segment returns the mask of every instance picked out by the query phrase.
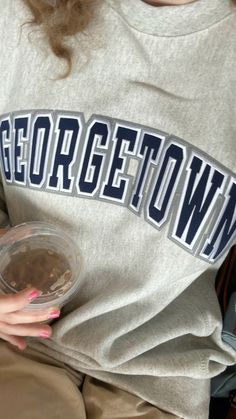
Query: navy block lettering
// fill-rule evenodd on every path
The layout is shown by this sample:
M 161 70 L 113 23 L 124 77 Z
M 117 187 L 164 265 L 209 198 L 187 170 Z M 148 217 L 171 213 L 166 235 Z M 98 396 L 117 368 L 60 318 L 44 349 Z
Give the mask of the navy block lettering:
M 14 177 L 16 182 L 25 184 L 26 182 L 26 169 L 25 171 L 26 162 L 23 161 L 24 146 L 24 142 L 28 141 L 27 140 L 27 134 L 29 117 L 16 117 L 14 121 L 14 131 L 13 129 L 14 135 Z
M 79 122 L 77 118 L 72 118 L 64 116 L 59 118 L 56 131 L 58 133 L 56 138 L 54 154 L 52 164 L 51 174 L 49 178 L 48 186 L 53 189 L 66 191 L 70 191 L 72 187 L 72 178 L 71 174 L 72 164 L 74 160 L 79 131 L 80 127 Z
M 139 170 L 136 179 L 136 184 L 134 190 L 135 190 L 132 196 L 130 207 L 136 211 L 139 211 L 144 192 L 144 189 L 150 167 L 150 165 L 156 163 L 157 156 L 161 145 L 162 139 L 157 136 L 152 135 L 145 132 L 142 142 L 140 151 L 138 156 L 140 157 L 141 161 Z
M 115 201 L 120 202 L 124 202 L 129 180 L 127 176 L 121 176 L 122 173 L 124 173 L 127 167 L 127 157 L 123 154 L 130 155 L 134 155 L 134 151 L 136 143 L 137 135 L 137 130 L 121 126 L 117 126 L 116 134 L 113 140 L 114 145 L 111 160 L 106 177 L 106 179 L 101 196 L 106 197 Z
M 33 125 L 33 134 L 31 148 L 30 162 L 29 173 L 29 177 L 31 185 L 40 187 L 44 181 L 45 175 L 45 167 L 47 150 L 48 146 L 51 123 L 49 116 L 38 116 L 35 121 Z
M 6 119 L 1 121 L 0 130 L 0 144 L 1 156 L 2 166 L 5 176 L 6 180 L 11 182 L 12 180 L 11 159 L 11 131 L 10 120 Z
M 174 194 L 178 181 L 179 176 L 181 172 L 182 165 L 184 161 L 185 156 L 184 149 L 179 145 L 172 143 L 166 150 L 162 163 L 160 163 L 161 166 L 154 185 L 152 189 L 152 193 L 150 201 L 148 208 L 148 219 L 157 226 L 160 227 L 166 220 L 168 216 L 169 210 Z
M 224 205 L 220 215 L 214 227 L 213 232 L 211 235 L 211 239 L 207 241 L 203 248 L 201 255 L 206 258 L 207 257 L 212 262 L 216 260 L 220 256 L 224 250 L 228 245 L 233 236 L 236 232 L 236 185 L 234 182 L 230 187 L 227 198 Z
M 14 184 L 19 195 L 23 193 L 21 188 L 38 189 L 47 193 L 50 200 L 53 192 L 73 197 L 74 206 L 77 199 L 91 198 L 121 205 L 133 213 L 129 213 L 130 219 L 137 215 L 141 216 L 137 226 L 144 226 L 144 221 L 148 222 L 154 230 L 150 237 L 158 237 L 163 226 L 167 226 L 162 233 L 184 251 L 211 263 L 221 258 L 236 240 L 236 181 L 233 173 L 204 152 L 181 139 L 163 132 L 126 121 L 122 121 L 112 118 L 94 115 L 86 122 L 83 113 L 65 111 L 32 110 L 16 112 L 0 117 L 0 165 L 2 178 L 7 194 L 11 187 L 10 183 Z M 113 215 L 123 213 L 118 209 Z M 197 134 L 193 133 L 193 144 Z M 170 225 L 166 225 L 171 216 Z
M 185 189 L 183 192 L 182 206 L 180 203 L 180 207 L 181 207 L 176 229 L 175 236 L 190 246 L 196 241 L 198 233 L 203 226 L 205 217 L 209 214 L 210 210 L 220 191 L 219 189 L 223 183 L 224 177 L 222 173 L 215 169 L 198 157 L 194 155 L 189 167 L 189 174 Z
M 86 138 L 86 146 L 85 148 L 82 166 L 78 183 L 79 189 L 80 192 L 91 195 L 94 195 L 99 185 L 102 173 L 102 168 L 105 157 L 103 153 L 95 152 L 95 147 L 98 147 L 98 140 L 100 149 L 107 147 L 108 133 L 108 127 L 106 123 L 96 121 L 90 128 L 88 134 Z

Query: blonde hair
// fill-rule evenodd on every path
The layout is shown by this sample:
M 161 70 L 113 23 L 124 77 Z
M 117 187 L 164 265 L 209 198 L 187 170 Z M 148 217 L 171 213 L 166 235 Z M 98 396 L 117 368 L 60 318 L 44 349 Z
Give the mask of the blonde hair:
M 32 19 L 29 23 L 33 25 L 40 26 L 54 54 L 59 58 L 64 60 L 67 64 L 67 68 L 62 77 L 65 77 L 69 75 L 71 71 L 73 59 L 73 51 L 66 42 L 66 37 L 75 35 L 85 30 L 92 18 L 95 0 L 22 0 L 30 10 L 32 15 Z

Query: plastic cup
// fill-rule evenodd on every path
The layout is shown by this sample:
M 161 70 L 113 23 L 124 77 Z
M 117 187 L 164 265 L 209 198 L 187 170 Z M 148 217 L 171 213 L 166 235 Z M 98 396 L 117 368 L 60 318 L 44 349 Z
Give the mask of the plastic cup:
M 81 266 L 81 257 L 76 244 L 62 229 L 54 225 L 43 222 L 28 222 L 16 226 L 10 229 L 0 240 L 0 292 L 7 294 L 16 293 L 28 287 L 35 287 L 42 291 L 42 295 L 28 305 L 26 309 L 43 309 L 55 306 L 63 307 L 70 300 L 74 298 L 79 289 L 80 284 L 79 277 Z

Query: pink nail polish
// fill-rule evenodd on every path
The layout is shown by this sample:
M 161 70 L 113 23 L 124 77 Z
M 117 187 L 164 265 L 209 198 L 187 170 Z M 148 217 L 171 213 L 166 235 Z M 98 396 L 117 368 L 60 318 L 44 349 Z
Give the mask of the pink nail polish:
M 32 301 L 41 295 L 41 292 L 35 290 L 33 291 L 28 295 L 28 300 L 31 302 Z
M 57 310 L 53 311 L 49 314 L 48 319 L 52 319 L 57 318 L 60 316 L 60 311 L 55 311 Z
M 47 332 L 42 332 L 38 335 L 42 338 L 46 338 L 45 339 L 49 338 L 49 333 Z

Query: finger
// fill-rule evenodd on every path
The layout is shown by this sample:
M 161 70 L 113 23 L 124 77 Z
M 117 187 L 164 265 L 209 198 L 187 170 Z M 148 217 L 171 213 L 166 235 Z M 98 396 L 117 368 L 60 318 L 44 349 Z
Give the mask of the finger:
M 19 336 L 23 336 L 48 338 L 50 337 L 52 333 L 52 329 L 49 325 L 39 324 L 40 325 L 34 324 L 27 324 L 29 325 L 22 324 L 12 325 L 4 322 L 0 322 L 0 327 L 1 333 L 8 335 Z
M 0 338 L 10 343 L 15 346 L 17 346 L 20 350 L 24 350 L 27 346 L 27 344 L 24 338 L 16 336 L 7 335 L 3 333 L 0 333 Z
M 33 312 L 29 310 L 12 312 L 13 313 L 1 314 L 0 315 L 0 321 L 5 322 L 9 324 L 17 324 L 36 323 L 58 318 L 60 315 L 60 309 L 57 307 L 51 307 L 50 309 L 44 310 L 37 310 L 33 311 Z
M 35 288 L 31 288 L 21 291 L 16 294 L 12 294 L 0 295 L 0 313 L 8 313 L 17 311 L 22 309 L 28 305 L 39 296 L 41 295 L 41 291 L 40 291 Z

